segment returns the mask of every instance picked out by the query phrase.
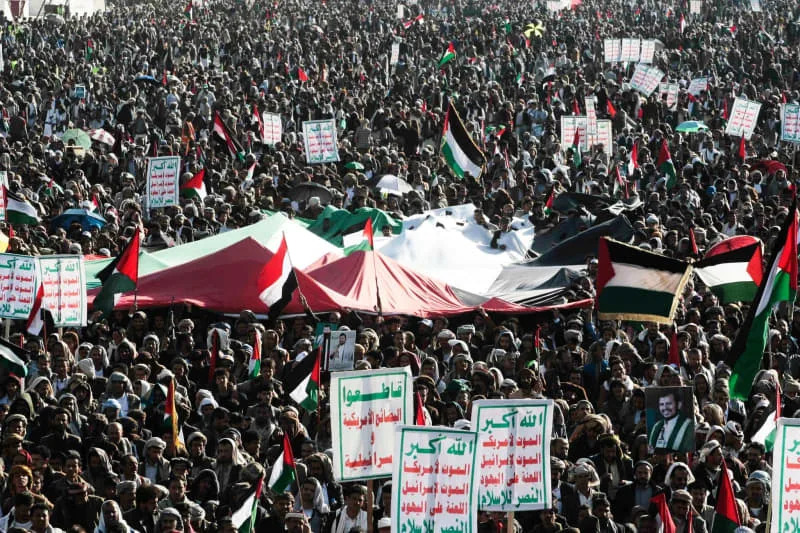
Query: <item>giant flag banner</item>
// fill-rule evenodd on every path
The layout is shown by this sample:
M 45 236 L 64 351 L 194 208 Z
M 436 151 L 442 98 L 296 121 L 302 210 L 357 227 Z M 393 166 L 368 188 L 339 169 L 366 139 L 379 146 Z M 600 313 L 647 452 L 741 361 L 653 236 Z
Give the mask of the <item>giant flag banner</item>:
M 800 524 L 800 443 L 800 419 L 794 418 L 779 418 L 777 422 L 776 440 L 773 452 L 774 461 L 773 466 L 771 491 L 772 518 L 769 533 L 795 532 Z

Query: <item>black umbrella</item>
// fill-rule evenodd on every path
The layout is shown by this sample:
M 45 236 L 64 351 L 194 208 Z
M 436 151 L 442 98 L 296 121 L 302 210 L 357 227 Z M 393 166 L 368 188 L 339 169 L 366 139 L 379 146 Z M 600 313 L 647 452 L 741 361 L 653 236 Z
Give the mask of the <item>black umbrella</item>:
M 322 205 L 330 204 L 332 200 L 332 195 L 329 189 L 322 185 L 311 182 L 307 182 L 293 187 L 289 192 L 290 199 L 299 202 L 305 202 L 312 197 L 318 197 Z

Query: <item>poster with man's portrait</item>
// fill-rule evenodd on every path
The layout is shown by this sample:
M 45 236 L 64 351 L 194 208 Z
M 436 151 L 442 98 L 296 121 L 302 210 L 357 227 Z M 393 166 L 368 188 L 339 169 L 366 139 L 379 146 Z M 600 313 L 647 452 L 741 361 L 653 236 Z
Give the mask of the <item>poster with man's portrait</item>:
M 653 449 L 671 450 L 677 452 L 689 452 L 694 450 L 695 431 L 694 408 L 694 401 L 691 387 L 649 387 L 645 389 L 646 414 L 649 446 Z
M 335 330 L 330 332 L 330 342 L 324 348 L 327 364 L 328 371 L 352 370 L 354 367 L 354 356 L 357 331 L 349 330 Z

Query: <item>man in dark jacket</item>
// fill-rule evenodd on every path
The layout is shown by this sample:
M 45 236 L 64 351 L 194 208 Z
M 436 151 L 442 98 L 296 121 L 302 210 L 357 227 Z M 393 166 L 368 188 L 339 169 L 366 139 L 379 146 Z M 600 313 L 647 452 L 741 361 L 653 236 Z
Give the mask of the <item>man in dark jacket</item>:
M 154 533 L 157 520 L 157 504 L 159 493 L 158 489 L 151 485 L 141 485 L 136 492 L 136 507 L 123 515 L 123 517 L 130 527 L 142 533 Z
M 52 524 L 62 529 L 69 529 L 78 524 L 87 531 L 92 531 L 98 526 L 103 499 L 89 494 L 89 485 L 81 481 L 69 484 L 65 495 L 57 500 L 53 509 Z
M 616 494 L 612 507 L 612 512 L 615 519 L 624 522 L 628 522 L 633 508 L 639 506 L 645 509 L 649 507 L 651 498 L 663 490 L 661 487 L 652 481 L 653 466 L 647 461 L 642 460 L 638 461 L 634 469 L 634 482 L 619 488 Z

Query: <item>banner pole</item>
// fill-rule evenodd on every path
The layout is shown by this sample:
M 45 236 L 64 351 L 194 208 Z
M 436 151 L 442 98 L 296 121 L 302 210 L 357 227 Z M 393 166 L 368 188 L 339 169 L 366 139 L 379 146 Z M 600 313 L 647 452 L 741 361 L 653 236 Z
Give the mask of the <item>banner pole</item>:
M 367 482 L 367 522 L 367 533 L 373 533 L 374 529 L 373 520 L 373 509 L 374 503 L 373 480 L 369 479 Z

